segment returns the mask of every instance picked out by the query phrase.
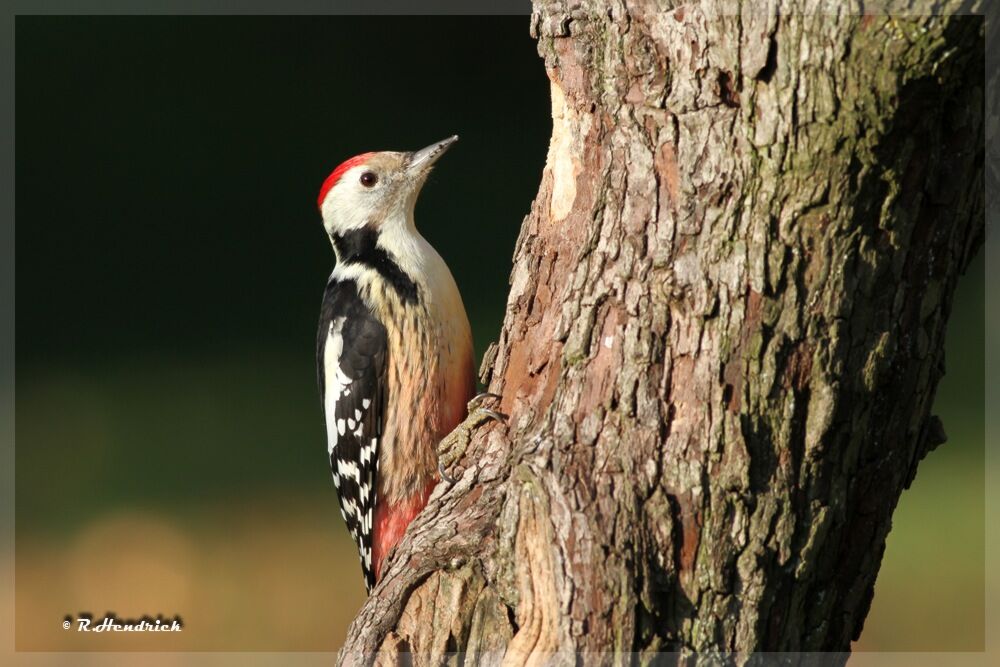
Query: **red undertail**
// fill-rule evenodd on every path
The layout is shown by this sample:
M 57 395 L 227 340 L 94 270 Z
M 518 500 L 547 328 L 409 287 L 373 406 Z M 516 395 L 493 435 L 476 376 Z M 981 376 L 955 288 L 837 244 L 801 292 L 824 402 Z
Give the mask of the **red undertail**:
M 376 502 L 374 518 L 373 562 L 376 581 L 380 579 L 383 562 L 385 557 L 389 552 L 401 539 L 408 525 L 425 506 L 437 480 L 433 480 L 427 485 L 424 490 L 394 505 L 388 505 L 380 500 Z

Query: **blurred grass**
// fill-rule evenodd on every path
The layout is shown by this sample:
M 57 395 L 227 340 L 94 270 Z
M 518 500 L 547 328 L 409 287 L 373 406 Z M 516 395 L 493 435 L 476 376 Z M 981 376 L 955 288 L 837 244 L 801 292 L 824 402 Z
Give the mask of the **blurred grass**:
M 287 361 L 248 353 L 226 359 L 166 360 L 31 374 L 18 382 L 16 472 L 16 643 L 18 650 L 336 650 L 364 595 L 356 551 L 341 522 L 328 472 L 311 360 Z M 97 619 L 110 610 L 122 617 L 180 614 L 186 626 L 181 634 L 96 635 L 62 631 L 62 617 L 90 611 Z
M 111 510 L 61 537 L 24 536 L 17 542 L 15 624 L 17 650 L 131 651 L 150 650 L 331 651 L 341 646 L 348 626 L 364 597 L 355 548 L 344 531 L 334 525 L 329 498 L 296 494 L 291 490 L 278 496 L 263 495 L 205 504 L 198 512 Z M 83 633 L 61 629 L 62 617 L 90 611 L 97 620 L 110 610 L 122 618 L 161 613 L 167 618 L 179 613 L 185 627 L 181 633 Z
M 911 489 L 905 492 L 896 511 L 871 609 L 856 650 L 899 651 L 983 651 L 985 647 L 985 613 L 984 470 L 971 459 L 958 455 L 948 456 L 943 449 L 926 459 Z M 948 445 L 957 448 L 961 445 L 953 441 Z

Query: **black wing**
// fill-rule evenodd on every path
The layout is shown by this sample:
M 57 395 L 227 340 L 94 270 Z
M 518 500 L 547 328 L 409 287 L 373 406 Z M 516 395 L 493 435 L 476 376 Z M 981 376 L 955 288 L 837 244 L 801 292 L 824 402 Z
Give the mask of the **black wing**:
M 330 281 L 324 294 L 317 340 L 317 368 L 327 430 L 330 467 L 339 497 L 342 516 L 358 548 L 367 588 L 370 592 L 375 583 L 372 559 L 372 538 L 374 507 L 376 500 L 378 455 L 385 411 L 387 339 L 386 329 L 374 316 L 359 295 L 354 281 Z

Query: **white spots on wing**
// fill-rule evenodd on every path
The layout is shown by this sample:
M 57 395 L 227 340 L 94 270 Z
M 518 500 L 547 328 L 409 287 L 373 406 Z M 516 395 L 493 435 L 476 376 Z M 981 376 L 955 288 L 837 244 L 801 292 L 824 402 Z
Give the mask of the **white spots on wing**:
M 366 577 L 370 577 L 372 564 L 372 550 L 373 508 L 377 495 L 369 480 L 359 485 L 359 495 L 358 502 L 351 498 L 341 500 L 342 512 L 349 531 L 358 548 L 359 559 Z M 348 462 L 337 462 L 345 468 L 349 467 Z
M 367 465 L 372 461 L 377 447 L 377 438 L 371 438 L 370 444 L 366 445 L 361 448 L 359 457 L 362 465 Z
M 332 416 L 334 409 L 335 401 L 331 401 L 331 397 L 327 396 L 326 403 L 328 447 L 328 455 L 332 455 L 335 448 L 338 442 L 338 435 Z
M 371 521 L 372 516 L 370 511 L 366 513 L 365 520 L 363 528 L 366 534 L 371 533 L 372 528 Z
M 345 317 L 338 317 L 331 322 L 328 336 L 324 350 L 325 410 L 328 440 L 328 453 L 332 453 L 338 442 L 339 437 L 345 433 L 345 427 L 334 418 L 337 401 L 345 395 L 349 395 L 351 379 L 344 374 L 339 363 L 343 350 L 343 342 L 342 331 Z
M 360 471 L 358 466 L 354 461 L 338 460 L 337 464 L 339 473 L 345 477 L 351 478 L 356 482 L 360 483 Z
M 373 434 L 379 426 L 368 411 L 373 407 L 374 396 L 365 393 L 371 390 L 365 380 L 359 380 L 360 384 L 355 384 L 342 367 L 345 344 L 343 337 L 345 317 L 340 315 L 331 322 L 322 361 L 324 373 L 324 408 L 333 480 L 340 500 L 340 513 L 349 532 L 358 546 L 360 560 L 367 579 L 371 579 L 373 517 L 377 494 L 375 477 L 378 460 L 378 437 Z
M 328 452 L 331 456 L 346 434 L 351 434 L 360 443 L 366 439 L 365 412 L 372 406 L 372 398 L 359 396 L 338 411 L 342 416 L 338 418 L 337 404 L 351 395 L 352 379 L 345 375 L 341 366 L 340 359 L 344 351 L 344 341 L 342 335 L 345 319 L 342 315 L 332 321 L 324 353 L 325 386 L 325 412 L 327 420 Z M 374 444 L 370 447 L 362 447 L 360 454 L 361 461 L 368 464 L 374 457 Z M 361 408 L 351 405 L 361 398 Z
M 359 510 L 354 500 L 349 498 L 343 502 L 344 511 L 349 515 L 355 517 L 359 517 Z
M 608 336 L 604 338 L 604 346 L 609 349 L 612 348 L 614 337 L 612 336 Z

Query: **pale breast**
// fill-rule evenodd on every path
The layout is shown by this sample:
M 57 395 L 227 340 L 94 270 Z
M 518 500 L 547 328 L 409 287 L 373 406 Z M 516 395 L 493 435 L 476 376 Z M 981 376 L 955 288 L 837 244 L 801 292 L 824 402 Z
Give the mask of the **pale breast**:
M 442 271 L 428 273 L 428 280 L 419 282 L 416 304 L 401 298 L 386 281 L 375 279 L 369 285 L 371 302 L 380 304 L 380 318 L 387 330 L 389 351 L 387 365 L 388 398 L 379 464 L 382 471 L 392 471 L 391 475 L 379 475 L 379 495 L 390 503 L 400 502 L 423 490 L 437 474 L 436 444 L 465 417 L 466 405 L 474 388 L 473 355 L 470 325 L 455 282 L 441 261 Z

